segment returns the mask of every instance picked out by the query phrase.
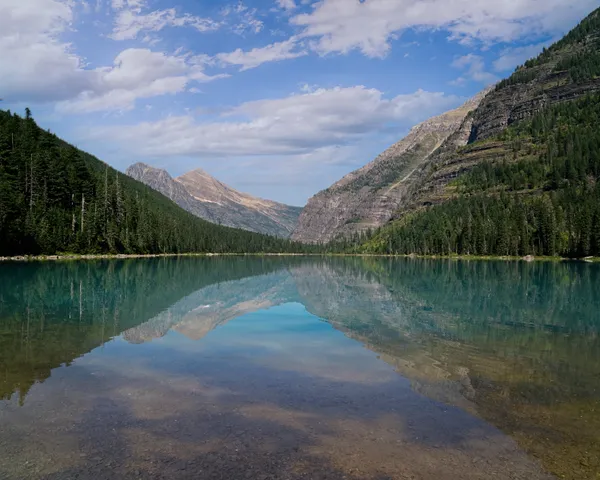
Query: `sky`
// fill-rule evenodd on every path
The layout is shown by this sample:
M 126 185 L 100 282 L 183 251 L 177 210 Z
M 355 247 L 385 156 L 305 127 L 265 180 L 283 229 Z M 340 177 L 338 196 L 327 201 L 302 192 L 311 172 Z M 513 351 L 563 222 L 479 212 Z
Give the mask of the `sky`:
M 238 2 L 203 0 L 0 0 L 0 95 L 2 108 L 22 113 L 29 106 L 38 124 L 122 171 L 138 160 L 169 171 L 174 177 L 199 167 L 240 191 L 295 205 L 304 205 L 309 197 L 370 161 L 389 146 L 401 139 L 415 124 L 457 106 L 487 86 L 510 74 L 516 67 L 555 41 L 600 5 L 600 0 L 248 0 Z

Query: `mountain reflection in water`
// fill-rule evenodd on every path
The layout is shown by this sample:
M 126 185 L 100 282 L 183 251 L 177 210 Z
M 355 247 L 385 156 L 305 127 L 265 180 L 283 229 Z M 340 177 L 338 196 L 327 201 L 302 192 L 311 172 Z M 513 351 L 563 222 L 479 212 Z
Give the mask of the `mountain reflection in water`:
M 485 478 L 492 470 L 500 478 L 546 478 L 535 458 L 546 470 L 564 478 L 591 479 L 600 473 L 600 294 L 600 266 L 580 263 L 470 262 L 414 259 L 226 257 L 0 265 L 0 426 L 0 478 L 116 478 L 120 477 L 261 478 L 392 478 Z M 528 458 L 494 427 L 513 438 Z

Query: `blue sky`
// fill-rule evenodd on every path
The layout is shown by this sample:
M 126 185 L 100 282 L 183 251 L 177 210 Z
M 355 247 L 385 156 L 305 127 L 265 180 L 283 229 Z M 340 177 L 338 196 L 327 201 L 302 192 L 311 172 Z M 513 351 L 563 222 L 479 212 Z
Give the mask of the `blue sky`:
M 2 0 L 0 7 L 0 93 L 4 108 L 20 111 L 29 106 L 39 124 L 123 171 L 137 160 L 167 169 L 174 177 L 199 166 L 235 188 L 260 196 L 298 205 L 345 174 L 361 166 L 404 136 L 415 123 L 454 107 L 514 69 L 563 34 L 600 4 L 600 0 L 505 0 L 501 2 L 464 0 L 253 0 L 232 3 L 207 0 Z

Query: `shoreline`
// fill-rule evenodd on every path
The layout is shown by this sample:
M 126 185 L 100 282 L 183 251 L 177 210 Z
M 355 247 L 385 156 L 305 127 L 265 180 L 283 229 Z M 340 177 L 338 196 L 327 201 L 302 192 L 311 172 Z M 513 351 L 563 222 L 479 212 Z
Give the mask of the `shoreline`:
M 170 257 L 208 257 L 231 256 L 314 256 L 323 254 L 280 253 L 163 253 L 159 254 L 68 254 L 46 255 L 29 255 L 7 256 L 0 256 L 0 262 L 53 261 L 76 260 L 98 260 L 107 259 L 111 260 L 120 259 L 163 258 Z
M 535 257 L 530 255 L 522 257 L 516 256 L 487 256 L 465 255 L 454 255 L 446 256 L 442 255 L 390 254 L 361 254 L 339 253 L 163 253 L 161 254 L 68 254 L 46 255 L 34 255 L 0 256 L 0 262 L 58 261 L 100 260 L 156 258 L 179 257 L 207 257 L 242 256 L 265 257 L 269 256 L 280 257 L 296 257 L 300 256 L 325 257 L 408 258 L 446 260 L 507 261 L 540 262 L 573 262 L 600 263 L 600 257 L 571 258 L 565 257 L 553 257 L 541 256 Z

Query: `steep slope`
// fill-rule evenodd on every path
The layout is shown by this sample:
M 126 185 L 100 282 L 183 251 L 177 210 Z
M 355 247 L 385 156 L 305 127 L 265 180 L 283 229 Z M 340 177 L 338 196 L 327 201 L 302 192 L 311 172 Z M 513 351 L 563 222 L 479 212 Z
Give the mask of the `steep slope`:
M 0 255 L 51 254 L 62 252 L 89 253 L 104 253 L 255 252 L 281 252 L 295 248 L 289 241 L 209 223 L 190 214 L 156 191 L 113 169 L 93 156 L 79 150 L 37 126 L 28 109 L 25 118 L 0 110 Z
M 470 127 L 461 129 L 468 114 L 477 107 L 487 92 L 486 90 L 456 109 L 430 119 L 414 127 L 406 137 L 381 154 L 374 160 L 360 169 L 349 174 L 330 187 L 311 198 L 302 213 L 292 238 L 306 243 L 324 243 L 340 237 L 348 237 L 385 224 L 402 203 L 413 182 L 414 171 L 453 134 L 456 145 L 465 145 L 469 137 Z
M 130 166 L 126 171 L 127 175 L 141 182 L 166 196 L 182 208 L 196 216 L 217 224 L 219 219 L 213 213 L 217 213 L 210 210 L 205 202 L 201 202 L 194 198 L 186 189 L 183 185 L 173 179 L 166 170 L 154 168 L 141 162 Z
M 143 163 L 136 163 L 128 168 L 126 173 L 133 178 L 142 182 L 166 196 L 188 212 L 206 220 L 223 225 L 286 238 L 290 235 L 296 224 L 301 208 L 294 207 L 263 199 L 239 192 L 224 184 L 200 169 L 188 173 L 178 178 L 173 179 L 165 170 L 154 168 Z
M 470 142 L 491 138 L 499 134 L 507 127 L 516 122 L 528 118 L 542 109 L 558 103 L 576 99 L 584 95 L 597 91 L 600 87 L 600 9 L 593 12 L 568 34 L 537 57 L 528 61 L 522 66 L 518 67 L 512 75 L 498 84 L 492 94 L 486 97 L 474 114 L 473 128 Z
M 574 257 L 600 254 L 600 136 L 597 127 L 600 115 L 600 10 L 596 10 L 560 41 L 515 71 L 512 76 L 498 84 L 473 113 L 469 144 L 460 148 L 448 141 L 424 162 L 414 174 L 415 181 L 394 216 L 396 220 L 363 247 L 361 251 L 399 253 L 505 255 L 558 255 Z
M 175 179 L 184 186 L 191 195 L 198 200 L 221 207 L 224 213 L 221 219 L 221 224 L 235 226 L 263 233 L 268 233 L 284 237 L 289 237 L 296 226 L 302 208 L 287 205 L 253 196 L 236 190 L 224 184 L 200 169 L 196 169 Z

